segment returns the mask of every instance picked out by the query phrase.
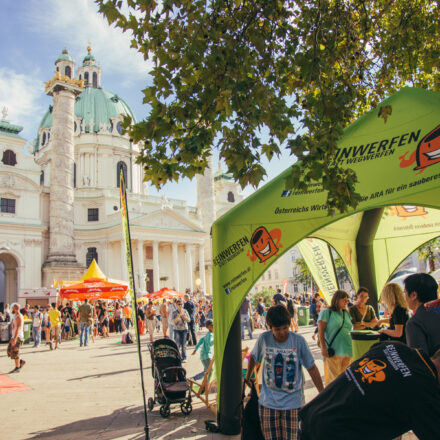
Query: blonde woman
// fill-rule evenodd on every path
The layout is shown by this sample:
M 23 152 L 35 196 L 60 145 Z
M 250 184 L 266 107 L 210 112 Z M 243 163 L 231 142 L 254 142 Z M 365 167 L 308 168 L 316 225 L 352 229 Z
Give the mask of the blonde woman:
M 352 326 L 351 318 L 348 312 L 347 307 L 349 300 L 348 293 L 342 290 L 337 290 L 334 294 L 332 298 L 330 307 L 320 312 L 318 319 L 318 333 L 321 350 L 324 360 L 325 385 L 327 386 L 347 368 L 352 361 L 352 345 L 350 333 Z
M 381 340 L 391 340 L 406 343 L 406 338 L 405 329 L 409 316 L 408 306 L 401 288 L 397 283 L 388 283 L 383 289 L 381 295 L 381 302 L 386 306 L 392 317 L 378 320 L 378 326 L 384 323 L 389 324 L 389 328 L 378 330 L 381 335 Z

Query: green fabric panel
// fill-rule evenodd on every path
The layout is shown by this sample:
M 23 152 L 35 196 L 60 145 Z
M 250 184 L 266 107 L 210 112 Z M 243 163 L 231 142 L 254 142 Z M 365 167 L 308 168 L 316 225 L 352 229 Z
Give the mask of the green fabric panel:
M 384 210 L 384 214 L 376 234 L 373 246 L 376 265 L 376 281 L 378 292 L 380 292 L 388 280 L 389 277 L 402 261 L 416 249 L 423 244 L 432 239 L 440 235 L 440 210 L 428 207 L 424 207 L 419 205 L 398 205 L 389 207 Z
M 328 304 L 330 304 L 332 295 L 338 288 L 333 266 L 332 259 L 327 243 L 325 241 L 314 238 L 308 238 L 301 241 L 297 245 L 315 281 Z
M 215 345 L 215 354 L 218 371 L 222 369 L 223 353 L 231 324 L 245 296 L 259 277 L 288 249 L 306 237 L 314 236 L 319 229 L 357 212 L 387 206 L 411 204 L 439 207 L 440 157 L 440 135 L 436 138 L 436 130 L 440 124 L 440 94 L 422 89 L 404 88 L 347 128 L 344 133 L 336 159 L 342 166 L 354 169 L 359 179 L 356 189 L 364 198 L 356 210 L 329 218 L 325 203 L 327 195 L 318 181 L 305 191 L 285 191 L 285 178 L 291 173 L 289 168 L 217 220 L 212 227 L 213 253 L 213 286 Z M 390 105 L 391 115 L 385 120 L 378 116 L 379 108 Z M 375 263 L 376 267 L 382 264 L 382 260 Z M 302 166 L 299 162 L 293 166 Z

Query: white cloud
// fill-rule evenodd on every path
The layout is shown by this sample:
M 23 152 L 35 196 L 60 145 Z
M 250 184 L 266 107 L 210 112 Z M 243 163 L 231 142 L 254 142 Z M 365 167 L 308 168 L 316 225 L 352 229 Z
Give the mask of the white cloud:
M 35 77 L 35 74 L 31 76 L 22 73 L 18 73 L 8 68 L 0 67 L 0 110 L 5 106 L 8 110 L 8 114 L 7 118 L 11 123 L 25 126 L 26 127 L 35 125 L 35 121 L 36 115 L 43 115 L 43 107 L 41 103 L 42 95 L 44 98 L 44 85 L 42 80 Z
M 146 76 L 151 67 L 151 63 L 144 60 L 142 55 L 135 50 L 130 48 L 130 34 L 124 33 L 119 29 L 109 26 L 105 18 L 98 12 L 98 8 L 93 0 L 33 0 L 29 5 L 27 20 L 29 26 L 35 29 L 38 34 L 52 40 L 59 40 L 61 45 L 66 47 L 79 65 L 86 53 L 87 42 L 90 40 L 92 44 L 92 50 L 101 67 L 108 72 L 121 75 L 121 81 L 125 86 Z

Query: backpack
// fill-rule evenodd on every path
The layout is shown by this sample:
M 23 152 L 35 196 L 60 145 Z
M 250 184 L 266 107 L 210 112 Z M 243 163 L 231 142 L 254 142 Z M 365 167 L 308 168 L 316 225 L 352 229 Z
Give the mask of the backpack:
M 288 299 L 287 302 L 287 308 L 291 316 L 291 318 L 293 318 L 295 314 L 295 308 L 292 299 Z
M 252 382 L 251 393 L 250 398 L 246 404 L 243 408 L 242 413 L 241 440 L 264 440 L 264 437 L 262 433 L 259 415 L 258 404 L 258 397 L 255 386 L 255 382 Z M 243 385 L 243 399 L 244 397 L 245 385 Z

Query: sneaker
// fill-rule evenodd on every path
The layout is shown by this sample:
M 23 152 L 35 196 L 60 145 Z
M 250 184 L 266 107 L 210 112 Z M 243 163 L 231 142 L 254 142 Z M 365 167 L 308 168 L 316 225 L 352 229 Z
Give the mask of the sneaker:
M 20 371 L 21 369 L 26 363 L 22 358 L 20 361 Z
M 80 343 L 80 347 L 84 346 L 82 345 L 84 344 Z
M 11 373 L 16 373 L 20 372 L 20 368 L 18 367 L 16 367 L 9 373 L 13 374 Z
M 49 344 L 50 346 L 50 350 L 53 350 L 53 345 L 52 340 Z

